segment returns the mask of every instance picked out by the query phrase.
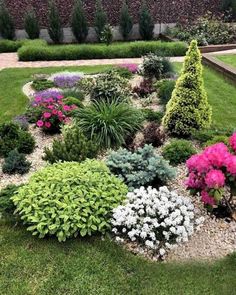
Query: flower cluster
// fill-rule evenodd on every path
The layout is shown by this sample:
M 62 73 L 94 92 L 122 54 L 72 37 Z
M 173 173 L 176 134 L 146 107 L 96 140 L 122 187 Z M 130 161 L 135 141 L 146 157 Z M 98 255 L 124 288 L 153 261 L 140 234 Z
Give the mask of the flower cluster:
M 126 63 L 118 65 L 120 68 L 124 68 L 128 70 L 132 73 L 134 74 L 138 72 L 138 65 L 131 63 Z
M 223 143 L 218 143 L 206 148 L 202 153 L 192 156 L 186 163 L 189 173 L 188 180 L 187 178 L 186 184 L 189 189 L 191 189 L 194 194 L 199 193 L 201 194 L 201 198 L 205 205 L 213 206 L 219 204 L 225 194 L 225 186 L 229 187 L 231 190 L 235 188 L 236 178 L 236 156 L 230 152 L 227 146 Z M 236 132 L 229 140 L 231 146 L 234 151 L 236 151 Z
M 174 192 L 170 192 L 167 187 L 161 187 L 159 191 L 151 187 L 146 188 L 142 187 L 132 192 L 128 193 L 126 203 L 125 205 L 118 206 L 113 212 L 112 224 L 113 228 L 112 230 L 116 237 L 116 240 L 122 242 L 126 240 L 138 243 L 142 247 L 153 251 L 161 257 L 164 256 L 167 251 L 179 243 L 188 241 L 189 237 L 194 233 L 194 226 L 201 223 L 202 219 L 195 220 L 194 211 L 194 206 L 189 199 L 178 195 Z
M 31 105 L 34 106 L 42 104 L 45 100 L 46 103 L 48 99 L 52 100 L 56 102 L 64 98 L 61 92 L 56 90 L 43 90 L 45 91 L 36 92 L 32 101 Z
M 63 72 L 65 73 L 60 73 L 53 76 L 53 80 L 56 87 L 63 88 L 70 88 L 75 87 L 78 82 L 82 79 L 83 75 L 84 74 L 73 72 Z
M 33 106 L 36 108 L 40 108 L 40 109 L 42 113 L 40 119 L 36 122 L 36 126 L 43 129 L 44 131 L 51 132 L 58 132 L 60 129 L 61 124 L 70 122 L 70 112 L 76 108 L 78 107 L 74 105 L 69 106 L 69 105 L 64 104 L 63 100 L 63 96 L 61 96 L 56 99 L 51 97 L 52 98 L 47 98 L 47 99 L 39 97 L 35 98 L 36 104 Z

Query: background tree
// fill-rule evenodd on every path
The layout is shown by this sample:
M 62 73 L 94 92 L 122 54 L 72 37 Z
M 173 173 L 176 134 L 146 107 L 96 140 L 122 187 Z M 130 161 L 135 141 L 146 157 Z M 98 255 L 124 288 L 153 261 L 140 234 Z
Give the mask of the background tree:
M 24 21 L 24 27 L 27 34 L 30 39 L 38 39 L 40 34 L 40 29 L 37 17 L 36 16 L 35 11 L 32 9 L 26 13 Z
M 76 0 L 74 8 L 73 7 L 72 18 L 71 23 L 72 31 L 77 41 L 80 43 L 84 42 L 86 40 L 88 33 L 88 24 L 86 18 L 85 12 L 83 8 L 83 5 L 81 0 Z
M 129 37 L 133 27 L 133 24 L 132 19 L 129 13 L 128 6 L 125 0 L 121 9 L 120 15 L 120 32 L 123 37 L 124 40 L 128 40 Z
M 234 0 L 223 0 L 222 3 L 222 9 L 224 13 L 230 14 L 230 19 L 232 20 L 236 20 L 236 1 Z
M 211 122 L 212 111 L 207 99 L 207 95 L 204 86 L 202 71 L 201 56 L 200 52 L 197 46 L 197 41 L 193 40 L 190 45 L 189 49 L 187 53 L 181 74 L 177 81 L 176 86 L 172 94 L 172 98 L 167 105 L 167 109 L 163 121 L 165 128 L 171 133 L 178 136 L 190 136 L 194 131 L 209 127 Z
M 61 24 L 58 8 L 53 0 L 49 2 L 49 25 L 48 32 L 51 39 L 54 43 L 58 44 L 62 42 L 63 40 L 63 30 Z
M 139 32 L 143 40 L 150 40 L 153 38 L 154 30 L 154 22 L 149 10 L 145 1 L 144 2 L 143 0 L 141 9 L 139 13 Z
M 107 23 L 107 16 L 102 6 L 101 0 L 97 0 L 96 3 L 95 17 L 95 21 L 94 23 L 95 29 L 97 36 L 98 41 L 101 42 L 102 33 L 104 30 Z
M 0 1 L 0 33 L 3 38 L 13 40 L 15 37 L 15 27 L 12 19 L 8 10 L 3 0 L 1 3 Z

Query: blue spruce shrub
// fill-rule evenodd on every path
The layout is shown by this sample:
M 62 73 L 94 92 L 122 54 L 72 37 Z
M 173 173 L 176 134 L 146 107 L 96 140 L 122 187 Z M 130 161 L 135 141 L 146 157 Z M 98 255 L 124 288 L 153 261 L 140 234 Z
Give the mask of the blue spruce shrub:
M 152 145 L 146 145 L 142 148 L 138 148 L 136 152 L 132 152 L 126 149 L 120 149 L 116 151 L 111 152 L 107 159 L 106 163 L 112 173 L 116 175 L 126 183 L 130 190 L 137 188 L 141 186 L 147 186 L 151 184 L 157 186 L 164 183 L 175 176 L 175 169 L 171 167 L 167 161 L 161 156 L 156 154 L 154 149 Z

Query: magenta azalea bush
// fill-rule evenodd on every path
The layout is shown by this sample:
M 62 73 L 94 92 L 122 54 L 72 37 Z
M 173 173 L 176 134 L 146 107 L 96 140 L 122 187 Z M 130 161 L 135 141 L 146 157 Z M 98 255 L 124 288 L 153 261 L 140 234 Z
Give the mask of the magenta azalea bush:
M 229 140 L 230 149 L 223 143 L 218 143 L 206 148 L 202 153 L 192 156 L 186 163 L 189 174 L 186 184 L 193 194 L 199 193 L 204 204 L 211 208 L 216 207 L 221 204 L 226 205 L 233 214 L 232 201 L 233 197 L 236 193 L 236 133 L 234 133 Z
M 48 98 L 43 98 L 39 97 L 35 98 L 35 104 L 31 105 L 35 108 L 39 108 L 41 113 L 41 115 L 40 119 L 36 122 L 36 126 L 47 132 L 58 132 L 60 129 L 61 124 L 65 124 L 69 122 L 70 122 L 71 111 L 72 111 L 78 107 L 75 105 L 70 105 L 72 106 L 66 105 L 63 101 L 63 96 L 59 95 L 56 99 L 52 97 Z

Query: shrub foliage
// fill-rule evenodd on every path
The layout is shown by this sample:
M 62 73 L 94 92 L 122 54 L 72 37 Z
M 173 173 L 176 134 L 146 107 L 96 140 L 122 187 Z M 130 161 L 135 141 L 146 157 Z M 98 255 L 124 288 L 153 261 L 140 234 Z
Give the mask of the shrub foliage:
M 35 10 L 30 10 L 32 11 L 27 12 L 25 16 L 24 23 L 25 30 L 28 35 L 29 38 L 32 39 L 38 39 L 40 34 L 40 29 L 39 25 L 38 20 L 34 11 Z
M 50 37 L 54 43 L 58 44 L 62 42 L 63 38 L 63 30 L 61 24 L 59 13 L 58 9 L 54 0 L 50 0 L 49 5 L 49 25 L 48 32 Z
M 177 81 L 175 89 L 172 94 L 172 98 L 167 105 L 167 110 L 163 122 L 168 131 L 175 135 L 182 136 L 189 136 L 196 130 L 207 128 L 211 123 L 211 108 L 208 102 L 203 80 L 202 73 L 201 55 L 196 41 L 192 41 L 186 56 L 183 68 L 180 77 Z
M 24 223 L 28 225 L 28 230 L 42 238 L 49 234 L 57 237 L 59 241 L 64 241 L 68 238 L 79 235 L 82 236 L 91 235 L 94 233 L 103 233 L 110 228 L 110 219 L 113 209 L 121 204 L 127 193 L 127 187 L 117 178 L 111 174 L 104 163 L 94 160 L 88 160 L 82 163 L 68 162 L 50 165 L 34 174 L 27 185 L 19 189 L 18 193 L 13 197 L 13 201 L 17 208 L 16 211 L 20 216 Z
M 149 10 L 145 1 L 143 1 L 141 9 L 139 13 L 139 32 L 143 40 L 149 40 L 153 39 L 154 29 L 154 22 L 151 15 Z
M 67 162 L 73 161 L 80 162 L 88 158 L 92 158 L 96 157 L 98 150 L 96 143 L 86 138 L 78 126 L 75 125 L 65 130 L 63 140 L 54 140 L 52 148 L 53 149 L 45 148 L 45 153 L 44 160 L 51 162 L 49 163 L 54 163 L 60 161 L 64 162 L 65 161 L 69 161 Z
M 126 149 L 120 149 L 117 151 L 112 151 L 108 157 L 106 162 L 112 173 L 113 173 L 122 179 L 128 186 L 131 190 L 134 188 L 138 188 L 141 186 L 146 186 L 152 184 L 158 185 L 165 182 L 175 176 L 175 171 L 162 156 L 156 155 L 153 146 L 149 145 L 145 145 L 144 148 L 138 148 L 136 152 L 131 152 Z
M 72 31 L 77 41 L 80 43 L 84 42 L 86 40 L 88 33 L 88 26 L 85 14 L 81 0 L 76 0 L 75 3 L 73 10 L 71 23 Z
M 3 0 L 1 3 L 0 1 L 0 32 L 1 36 L 5 39 L 13 40 L 15 37 L 15 27 L 13 21 L 5 4 Z
M 120 32 L 124 40 L 128 40 L 129 37 L 132 31 L 133 25 L 132 17 L 130 16 L 128 6 L 126 2 L 126 0 L 124 0 L 123 5 L 121 9 L 120 16 L 120 28 L 119 26 Z
M 114 101 L 108 104 L 104 101 L 96 102 L 80 110 L 78 116 L 78 125 L 84 133 L 88 138 L 92 139 L 102 148 L 115 148 L 120 146 L 125 143 L 125 138 L 132 134 L 136 131 L 141 127 L 142 120 L 142 116 L 141 112 L 125 103 L 121 103 Z

